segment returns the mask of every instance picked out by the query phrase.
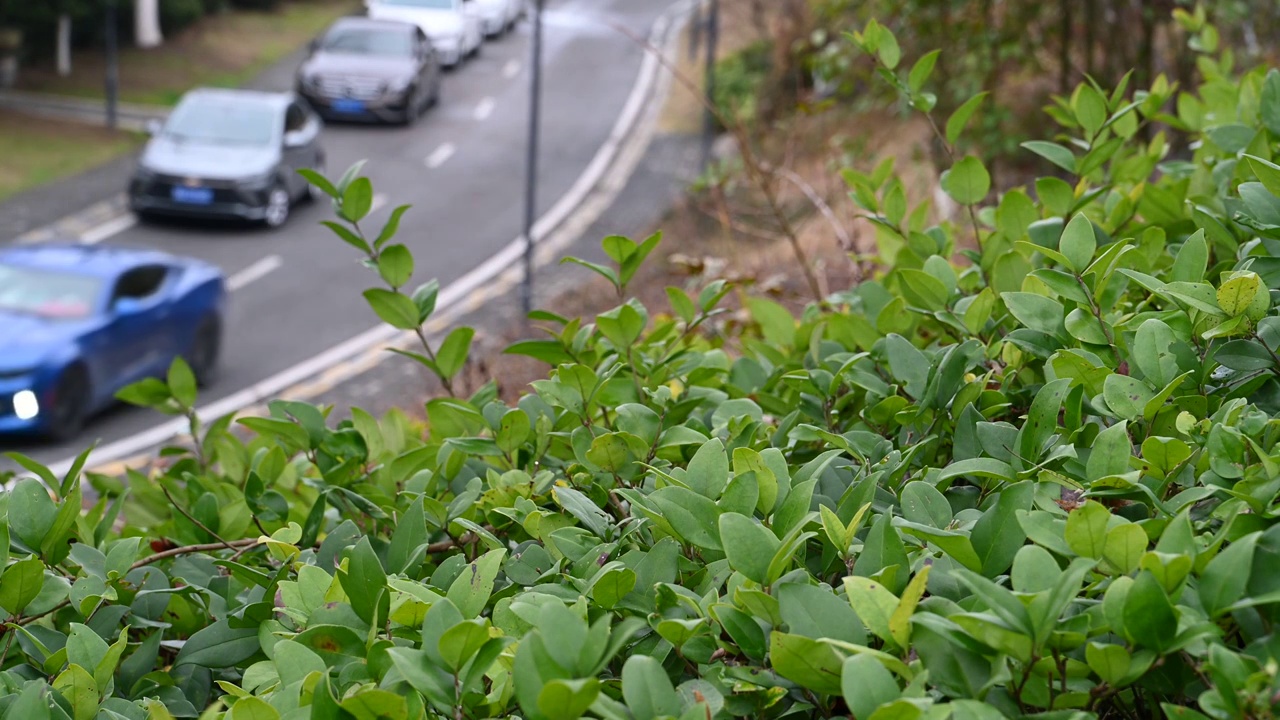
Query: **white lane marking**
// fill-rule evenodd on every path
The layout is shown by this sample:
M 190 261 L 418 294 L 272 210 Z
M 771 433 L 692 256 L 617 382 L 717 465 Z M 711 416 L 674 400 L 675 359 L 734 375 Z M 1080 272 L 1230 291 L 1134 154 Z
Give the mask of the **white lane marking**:
M 644 132 L 632 138 L 643 115 L 647 98 L 657 80 L 669 87 L 670 75 L 658 75 L 662 65 L 652 53 L 646 53 L 638 78 L 610 136 L 572 188 L 534 225 L 534 237 L 542 236 L 566 222 L 603 179 L 612 191 L 626 186 L 622 175 L 634 171 L 634 166 L 612 165 L 622 152 L 625 140 L 637 140 L 627 164 L 638 163 L 643 154 L 638 147 L 652 139 L 654 114 L 660 103 L 654 103 Z M 403 332 L 381 323 L 365 332 L 262 381 L 198 409 L 198 416 L 205 422 L 253 406 L 362 353 L 396 340 Z M 437 307 L 451 308 L 479 287 L 494 280 L 520 257 L 524 246 L 524 237 L 516 237 L 500 252 L 441 290 Z M 187 431 L 188 421 L 183 417 L 99 447 L 91 457 L 91 465 L 98 466 L 134 456 L 181 435 Z M 693 0 L 681 0 L 670 7 L 654 25 L 650 43 L 663 49 L 669 58 L 674 52 L 678 33 L 670 33 L 684 24 L 672 24 L 675 18 L 686 19 Z M 76 458 L 67 458 L 50 466 L 51 471 L 60 476 L 68 472 Z M 566 245 L 574 239 L 565 233 L 560 240 Z M 551 250 L 548 243 L 541 248 L 544 252 Z
M 456 152 L 456 147 L 451 143 L 446 142 L 435 149 L 424 161 L 428 169 L 437 169 L 450 159 Z
M 483 121 L 489 118 L 493 113 L 496 107 L 496 102 L 494 98 L 490 97 L 486 97 L 478 104 L 474 112 L 474 118 L 478 121 Z
M 518 75 L 522 67 L 520 60 L 512 59 L 507 62 L 503 67 L 502 72 L 503 77 L 509 79 L 513 78 Z
M 379 193 L 376 193 L 372 199 L 371 205 L 369 213 L 371 214 L 375 213 L 387 205 L 389 199 L 387 195 Z
M 137 218 L 132 212 L 115 218 L 82 233 L 81 242 L 85 244 L 96 244 L 127 230 L 137 225 Z
M 237 291 L 250 284 L 264 277 L 282 266 L 284 260 L 278 255 L 270 255 L 254 263 L 227 279 L 227 286 L 232 291 Z

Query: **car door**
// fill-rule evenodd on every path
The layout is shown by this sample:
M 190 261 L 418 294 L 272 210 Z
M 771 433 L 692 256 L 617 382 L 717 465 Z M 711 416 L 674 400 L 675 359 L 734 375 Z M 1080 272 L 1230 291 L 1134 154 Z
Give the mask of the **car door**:
M 109 301 L 105 371 L 105 381 L 114 390 L 147 377 L 162 374 L 178 351 L 171 298 L 176 271 L 165 264 L 151 264 L 131 268 L 116 279 Z
M 433 97 L 436 90 L 436 85 L 438 81 L 439 65 L 434 47 L 430 40 L 419 27 L 416 32 L 416 43 L 418 50 L 418 85 L 424 92 Z
M 306 180 L 297 174 L 297 170 L 307 168 L 315 168 L 319 165 L 320 151 L 319 147 L 320 121 L 299 99 L 295 98 L 288 103 L 285 114 L 284 146 L 282 156 L 292 195 L 297 198 L 306 188 Z

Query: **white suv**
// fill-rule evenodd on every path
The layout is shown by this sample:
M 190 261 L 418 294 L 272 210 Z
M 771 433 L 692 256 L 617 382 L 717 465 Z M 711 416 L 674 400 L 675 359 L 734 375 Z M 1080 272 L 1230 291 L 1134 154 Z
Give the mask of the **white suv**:
M 520 16 L 523 4 L 522 0 L 475 0 L 478 6 L 483 26 L 483 33 L 488 37 L 493 38 L 501 35 L 514 27 Z
M 368 18 L 400 21 L 417 24 L 430 39 L 437 52 L 441 64 L 447 66 L 456 65 L 479 50 L 483 41 L 482 22 L 480 12 L 475 0 L 366 0 Z

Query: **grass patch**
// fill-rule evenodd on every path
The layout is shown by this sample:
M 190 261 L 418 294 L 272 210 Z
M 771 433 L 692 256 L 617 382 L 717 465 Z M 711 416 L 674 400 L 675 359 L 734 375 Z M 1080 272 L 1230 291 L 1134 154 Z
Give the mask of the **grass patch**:
M 242 85 L 266 68 L 304 45 L 335 19 L 360 9 L 360 0 L 306 0 L 287 3 L 276 12 L 233 11 L 209 17 L 177 35 L 168 38 L 162 47 L 149 50 L 124 48 L 120 60 L 121 98 L 127 102 L 173 106 L 187 89 L 198 86 L 236 87 Z M 52 66 L 37 65 L 23 69 L 20 80 L 22 87 L 28 90 L 86 97 L 103 97 L 104 57 L 99 49 L 77 52 L 73 60 L 73 74 L 69 77 L 59 77 Z
M 124 132 L 114 132 L 81 124 L 41 119 L 0 111 L 0 156 L 5 159 L 0 165 L 0 201 L 22 191 L 91 169 L 139 146 L 142 141 L 142 136 Z

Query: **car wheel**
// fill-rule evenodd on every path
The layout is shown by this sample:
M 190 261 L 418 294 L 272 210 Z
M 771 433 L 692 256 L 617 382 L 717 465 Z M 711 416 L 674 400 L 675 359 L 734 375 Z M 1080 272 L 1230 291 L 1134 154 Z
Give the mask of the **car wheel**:
M 221 339 L 221 324 L 216 316 L 211 315 L 202 320 L 184 357 L 190 367 L 199 387 L 208 387 L 214 381 L 220 351 Z
M 284 225 L 287 221 L 291 211 L 292 199 L 286 187 L 278 183 L 269 193 L 263 219 L 264 224 L 271 228 L 278 228 Z
M 88 375 L 83 367 L 77 365 L 68 368 L 58 380 L 50 397 L 47 423 L 43 434 L 50 440 L 57 442 L 67 442 L 75 439 L 81 432 L 88 417 L 90 386 Z

